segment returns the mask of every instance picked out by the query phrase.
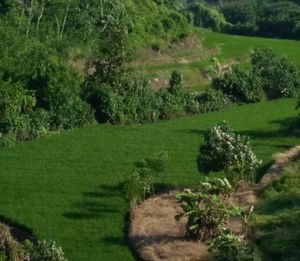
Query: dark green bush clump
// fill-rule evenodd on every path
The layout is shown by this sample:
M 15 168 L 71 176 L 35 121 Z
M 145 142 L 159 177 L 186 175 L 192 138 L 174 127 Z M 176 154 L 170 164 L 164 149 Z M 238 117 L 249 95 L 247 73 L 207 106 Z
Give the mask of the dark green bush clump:
M 127 81 L 122 81 L 122 90 L 111 85 L 103 85 L 100 80 L 95 79 L 88 81 L 82 91 L 82 96 L 92 107 L 95 111 L 96 119 L 100 122 L 108 122 L 114 124 L 124 124 L 143 123 L 156 121 L 160 119 L 171 119 L 185 115 L 199 113 L 199 107 L 194 95 L 185 90 L 182 83 L 182 77 L 180 73 L 174 72 L 170 82 L 170 88 L 157 91 L 153 90 L 147 81 L 138 79 L 129 74 Z
M 203 94 L 197 98 L 197 99 L 199 103 L 199 110 L 204 113 L 209 112 L 219 111 L 219 110 L 232 106 L 233 104 L 230 98 L 220 90 L 216 90 L 211 88 Z
M 1 140 L 2 144 L 6 144 L 10 142 L 31 140 L 39 137 L 45 134 L 50 130 L 55 130 L 70 129 L 83 126 L 93 120 L 93 112 L 89 105 L 84 101 L 80 97 L 81 84 L 83 80 L 81 76 L 65 64 L 57 55 L 46 50 L 46 47 L 41 44 L 34 43 L 28 40 L 26 48 L 20 50 L 17 56 L 10 52 L 14 50 L 10 50 L 4 56 L 0 63 L 0 126 Z
M 288 98 L 297 97 L 300 91 L 300 70 L 287 59 L 276 56 L 271 49 L 256 49 L 253 54 L 251 59 L 252 69 L 250 70 L 242 70 L 235 66 L 232 71 L 227 73 L 222 77 L 217 78 L 213 80 L 212 87 L 217 90 L 221 91 L 225 94 L 230 97 L 233 102 L 245 103 L 249 103 L 261 101 L 268 99 Z

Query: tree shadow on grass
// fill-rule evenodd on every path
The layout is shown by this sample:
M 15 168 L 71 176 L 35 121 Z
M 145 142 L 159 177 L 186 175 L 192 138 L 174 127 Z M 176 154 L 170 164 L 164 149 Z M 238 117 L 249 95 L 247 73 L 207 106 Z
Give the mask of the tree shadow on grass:
M 270 121 L 269 123 L 278 125 L 280 127 L 276 130 L 259 130 L 261 129 L 253 130 L 245 130 L 237 131 L 238 134 L 248 136 L 252 139 L 258 139 L 273 138 L 284 137 L 297 136 L 292 130 L 291 128 L 292 124 L 296 121 L 297 117 L 291 117 L 283 119 L 274 121 Z M 210 129 L 181 129 L 180 131 L 186 132 L 191 134 L 195 134 L 201 136 L 205 135 L 208 131 Z
M 0 215 L 0 222 L 9 227 L 12 235 L 17 241 L 22 242 L 27 239 L 31 240 L 32 241 L 36 241 L 37 239 L 38 238 L 34 235 L 33 230 L 26 226 L 18 222 L 3 215 Z
M 297 209 L 300 215 L 300 197 L 299 193 L 292 192 L 285 194 L 281 193 L 278 197 L 267 200 L 266 199 L 262 205 L 260 205 L 258 212 L 262 214 L 268 214 L 266 215 L 275 214 L 284 210 L 295 210 Z
M 76 203 L 72 206 L 72 210 L 67 212 L 62 215 L 69 219 L 75 220 L 88 219 L 96 219 L 104 217 L 108 214 L 115 213 L 120 213 L 119 207 L 116 203 L 115 205 L 113 200 L 110 200 L 110 198 L 115 197 L 121 197 L 119 186 L 113 186 L 103 185 L 98 187 L 95 191 L 91 191 L 82 193 L 83 199 Z

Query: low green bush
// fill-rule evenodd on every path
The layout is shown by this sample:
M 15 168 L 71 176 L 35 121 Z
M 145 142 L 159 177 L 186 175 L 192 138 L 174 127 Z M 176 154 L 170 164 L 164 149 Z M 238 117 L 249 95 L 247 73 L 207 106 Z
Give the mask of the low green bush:
M 204 113 L 218 111 L 231 106 L 233 105 L 233 103 L 229 97 L 220 90 L 216 90 L 211 88 L 203 94 L 198 97 L 197 99 L 199 103 L 199 108 L 200 112 Z
M 183 192 L 176 195 L 176 199 L 181 206 L 182 210 L 180 214 L 176 215 L 176 219 L 179 220 L 184 217 L 188 218 L 186 229 L 187 237 L 196 240 L 200 240 L 204 242 L 215 238 L 223 233 L 222 229 L 226 224 L 228 218 L 234 216 L 241 215 L 241 210 L 236 206 L 229 202 L 228 198 L 231 188 L 231 186 L 227 180 L 217 179 L 219 180 L 208 180 L 207 182 L 201 183 L 200 188 L 195 190 L 187 189 Z
M 135 168 L 133 172 L 127 177 L 122 185 L 123 187 L 123 193 L 124 197 L 132 206 L 140 203 L 147 198 L 147 196 L 154 194 L 154 178 L 160 173 L 165 171 L 168 158 L 168 152 L 161 152 L 155 154 L 150 157 L 147 157 L 142 160 L 135 163 Z
M 35 244 L 33 245 L 30 256 L 30 261 L 67 261 L 67 260 L 61 247 L 57 246 L 56 242 L 50 242 L 43 240 L 44 241 L 39 241 Z
M 257 249 L 257 247 L 251 244 L 241 237 L 234 234 L 229 230 L 227 228 L 223 228 L 222 234 L 210 241 L 209 250 L 210 254 L 213 258 L 213 260 L 218 261 L 263 261 L 262 257 L 260 253 Z

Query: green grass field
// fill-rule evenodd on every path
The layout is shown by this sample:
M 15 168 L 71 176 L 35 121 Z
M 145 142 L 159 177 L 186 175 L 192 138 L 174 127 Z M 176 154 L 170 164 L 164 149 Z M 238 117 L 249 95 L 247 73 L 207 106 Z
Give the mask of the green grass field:
M 272 260 L 300 260 L 300 226 L 299 222 L 300 214 L 300 192 L 299 188 L 300 184 L 300 161 L 298 158 L 296 161 L 286 168 L 281 179 L 272 183 L 265 191 L 259 204 L 257 207 L 256 216 L 256 242 L 267 256 Z
M 243 67 L 249 60 L 251 52 L 254 48 L 268 47 L 273 49 L 276 54 L 287 57 L 293 62 L 298 65 L 300 65 L 300 41 L 254 37 L 238 36 L 218 33 L 203 29 L 195 29 L 194 35 L 198 37 L 204 48 L 203 50 L 198 48 L 191 49 L 187 54 L 185 50 L 181 52 L 177 50 L 174 54 L 174 56 L 182 58 L 188 61 L 188 63 L 171 63 L 149 64 L 143 68 L 147 77 L 150 79 L 158 78 L 166 82 L 169 78 L 173 70 L 179 70 L 184 74 L 187 87 L 191 87 L 193 91 L 203 91 L 209 83 L 209 80 L 204 77 L 203 72 L 205 70 L 212 64 L 211 57 L 217 57 L 222 64 L 241 63 Z M 206 54 L 203 59 L 198 58 L 200 53 Z
M 225 111 L 139 126 L 121 126 L 95 125 L 56 135 L 48 136 L 36 141 L 0 149 L 0 189 L 2 197 L 0 199 L 0 214 L 6 218 L 25 226 L 37 237 L 56 241 L 64 248 L 67 258 L 72 261 L 109 260 L 135 260 L 125 241 L 126 213 L 127 207 L 121 196 L 118 184 L 130 172 L 135 161 L 153 153 L 164 150 L 169 152 L 169 161 L 167 171 L 156 183 L 181 186 L 197 184 L 205 176 L 197 171 L 196 160 L 204 131 L 225 119 L 240 133 L 251 136 L 254 151 L 264 162 L 259 172 L 262 173 L 271 163 L 273 153 L 286 150 L 299 142 L 299 138 L 291 135 L 288 131 L 289 123 L 299 114 L 295 109 L 296 100 L 287 99 L 232 108 Z

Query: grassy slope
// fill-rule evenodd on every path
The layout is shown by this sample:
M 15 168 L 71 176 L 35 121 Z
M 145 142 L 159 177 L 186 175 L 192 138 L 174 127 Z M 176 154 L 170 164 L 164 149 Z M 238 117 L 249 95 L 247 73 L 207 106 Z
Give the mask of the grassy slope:
M 207 87 L 208 82 L 200 71 L 202 71 L 210 66 L 212 62 L 211 58 L 215 56 L 224 64 L 228 63 L 233 60 L 243 63 L 246 63 L 252 50 L 257 47 L 268 47 L 273 49 L 277 54 L 289 57 L 295 64 L 300 65 L 300 41 L 274 39 L 254 37 L 238 36 L 212 32 L 204 29 L 195 29 L 194 35 L 200 39 L 205 49 L 203 50 L 196 48 L 190 51 L 188 55 L 185 53 L 176 52 L 176 57 L 186 58 L 190 62 L 186 64 L 173 63 L 149 65 L 145 67 L 146 74 L 150 78 L 158 78 L 169 79 L 172 70 L 180 70 L 184 73 L 187 86 L 193 87 L 193 90 L 201 90 Z M 197 53 L 202 53 L 209 52 L 212 54 L 204 59 L 197 59 Z M 196 57 L 194 60 L 189 60 L 190 56 Z
M 259 205 L 256 217 L 257 226 L 256 237 L 256 241 L 264 252 L 269 258 L 269 260 L 300 260 L 300 225 L 299 223 L 300 213 L 300 162 L 299 158 L 296 162 L 287 167 L 281 180 L 275 182 L 267 188 Z
M 272 154 L 278 151 L 283 151 L 298 143 L 298 138 L 289 135 L 286 129 L 290 120 L 296 116 L 295 105 L 295 100 L 282 100 L 233 108 L 226 111 L 184 118 L 177 120 L 133 127 L 96 125 L 76 130 L 59 135 L 49 136 L 30 143 L 17 145 L 13 147 L 0 150 L 0 189 L 1 193 L 0 202 L 0 214 L 30 228 L 37 237 L 55 240 L 61 244 L 70 260 L 134 260 L 133 256 L 124 243 L 124 233 L 126 210 L 126 206 L 120 195 L 118 185 L 124 176 L 130 172 L 134 161 L 159 150 L 167 150 L 170 155 L 169 167 L 166 174 L 158 182 L 166 184 L 181 185 L 195 184 L 205 176 L 197 172 L 196 159 L 204 131 L 215 124 L 225 119 L 243 134 L 251 135 L 253 142 L 253 147 L 258 156 L 264 160 L 263 170 L 270 164 Z

